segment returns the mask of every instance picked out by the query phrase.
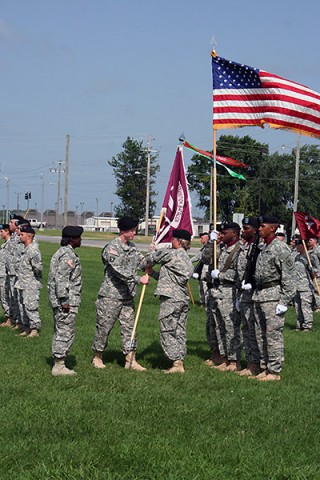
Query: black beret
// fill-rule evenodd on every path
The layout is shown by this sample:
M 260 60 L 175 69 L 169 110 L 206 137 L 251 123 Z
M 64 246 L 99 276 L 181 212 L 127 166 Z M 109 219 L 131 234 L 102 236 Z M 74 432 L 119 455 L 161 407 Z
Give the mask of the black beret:
M 10 214 L 10 220 L 14 220 L 16 221 L 16 225 L 27 224 L 31 223 L 23 217 L 15 214 Z
M 230 229 L 235 230 L 240 230 L 240 227 L 238 223 L 234 222 L 227 222 L 229 223 L 225 223 L 221 225 L 221 229 L 224 230 Z
M 9 224 L 0 224 L 0 230 L 9 229 Z
M 203 232 L 199 234 L 200 239 L 202 236 L 209 235 L 209 233 L 207 232 Z
M 80 237 L 83 232 L 83 227 L 79 226 L 67 226 L 63 228 L 62 233 L 62 237 Z
M 173 238 L 181 239 L 185 239 L 186 240 L 191 241 L 191 235 L 187 230 L 179 229 L 175 229 L 177 230 L 173 230 L 172 235 Z
M 35 235 L 35 230 L 28 224 L 26 224 L 21 226 L 20 231 L 22 233 L 29 233 Z
M 244 217 L 242 220 L 242 224 L 245 225 L 249 225 L 257 229 L 259 228 L 260 224 L 260 222 L 258 218 L 253 216 L 247 216 L 249 217 Z
M 301 239 L 295 239 L 295 245 L 303 245 L 303 240 Z
M 130 216 L 122 216 L 118 221 L 118 226 L 119 230 L 123 231 L 127 231 L 136 228 L 138 225 L 139 221 Z
M 279 225 L 280 223 L 279 219 L 276 217 L 272 215 L 261 215 L 259 218 L 260 223 L 271 224 L 275 224 Z

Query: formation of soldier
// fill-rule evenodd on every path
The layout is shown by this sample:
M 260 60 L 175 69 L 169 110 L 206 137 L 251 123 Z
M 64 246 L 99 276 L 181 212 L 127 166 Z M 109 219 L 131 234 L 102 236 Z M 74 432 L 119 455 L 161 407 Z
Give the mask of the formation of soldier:
M 150 249 L 146 256 L 139 253 L 132 241 L 139 222 L 131 217 L 123 217 L 118 220 L 119 235 L 102 249 L 104 277 L 96 303 L 96 330 L 93 346 L 93 368 L 104 369 L 103 353 L 108 343 L 109 334 L 119 318 L 125 368 L 137 371 L 147 370 L 136 360 L 137 343 L 134 326 L 134 301 L 138 285 L 148 285 L 150 275 L 158 281 L 155 293 L 160 299 L 160 342 L 165 355 L 173 364 L 165 373 L 183 373 L 187 339 L 186 328 L 189 305 L 188 281 L 193 274 L 201 283 L 200 298 L 206 309 L 206 331 L 210 352 L 206 364 L 220 371 L 230 371 L 262 381 L 279 380 L 284 358 L 283 332 L 285 313 L 290 302 L 294 303 L 297 315 L 296 330 L 305 332 L 312 330 L 313 310 L 317 307 L 320 249 L 316 240 L 310 239 L 307 253 L 304 242 L 296 235 L 292 238 L 291 249 L 276 233 L 280 223 L 274 216 L 244 217 L 241 228 L 237 223 L 231 222 L 201 236 L 202 247 L 198 255 L 190 259 L 188 252 L 191 241 L 190 232 L 174 229 L 170 248 Z M 0 225 L 0 236 L 3 241 L 0 251 L 0 298 L 5 317 L 1 326 L 9 326 L 18 330 L 21 336 L 38 337 L 41 325 L 38 311 L 42 272 L 41 254 L 33 230 L 25 219 L 12 214 L 9 223 Z M 48 280 L 48 292 L 54 320 L 54 333 L 52 342 L 53 376 L 75 375 L 75 371 L 66 366 L 65 361 L 73 343 L 76 318 L 81 301 L 82 289 L 82 274 L 80 261 L 74 249 L 81 246 L 82 226 L 66 226 L 62 231 L 60 247 L 51 259 Z M 241 369 L 242 347 L 247 365 Z M 155 264 L 160 265 L 160 270 L 152 269 Z M 198 261 L 196 269 L 191 264 Z
M 289 304 L 293 302 L 297 314 L 296 331 L 308 332 L 312 329 L 313 311 L 318 303 L 319 291 L 317 280 L 320 270 L 318 253 L 320 249 L 316 239 L 310 239 L 307 245 L 297 234 L 292 238 L 291 249 L 283 240 L 283 235 L 276 234 L 280 221 L 273 216 L 264 215 L 260 217 L 245 217 L 242 222 L 242 230 L 238 224 L 233 222 L 222 225 L 220 231 L 211 231 L 211 240 L 202 254 L 202 262 L 209 265 L 207 301 L 207 320 L 206 325 L 207 337 L 210 349 L 210 356 L 206 361 L 207 365 L 221 371 L 230 371 L 262 381 L 279 381 L 284 359 L 283 333 L 285 314 Z M 241 369 L 241 347 L 243 347 L 247 365 Z

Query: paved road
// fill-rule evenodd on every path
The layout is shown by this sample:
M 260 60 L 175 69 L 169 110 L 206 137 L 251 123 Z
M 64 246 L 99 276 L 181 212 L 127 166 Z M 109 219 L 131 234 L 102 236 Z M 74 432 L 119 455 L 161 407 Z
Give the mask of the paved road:
M 82 239 L 82 244 L 83 246 L 99 248 L 101 249 L 105 246 L 106 242 L 105 240 L 89 239 Z M 60 243 L 61 237 L 57 236 L 47 236 L 39 234 L 37 234 L 37 239 L 40 241 L 44 241 L 50 243 Z M 136 246 L 139 251 L 146 251 L 150 245 L 146 243 L 137 243 L 139 242 L 135 243 Z M 199 252 L 199 248 L 192 247 L 189 251 L 189 254 L 194 255 L 198 253 Z

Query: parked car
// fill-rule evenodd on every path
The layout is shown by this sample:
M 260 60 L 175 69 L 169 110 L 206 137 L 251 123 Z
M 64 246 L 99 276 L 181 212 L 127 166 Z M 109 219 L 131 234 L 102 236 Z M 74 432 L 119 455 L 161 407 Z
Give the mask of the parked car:
M 48 226 L 47 222 L 42 222 L 36 219 L 27 219 L 30 223 L 31 227 L 36 228 L 46 228 Z

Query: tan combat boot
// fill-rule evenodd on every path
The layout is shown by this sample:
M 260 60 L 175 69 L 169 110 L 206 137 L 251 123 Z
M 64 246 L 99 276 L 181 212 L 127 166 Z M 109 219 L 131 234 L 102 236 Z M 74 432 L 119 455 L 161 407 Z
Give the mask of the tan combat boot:
M 102 359 L 102 352 L 95 352 L 92 362 L 93 366 L 98 369 L 102 369 L 106 368 L 106 364 L 105 366 Z
M 219 365 L 215 365 L 211 368 L 213 368 L 219 371 L 227 371 L 227 367 L 228 367 L 230 362 L 225 358 L 223 358 L 221 363 Z
M 64 359 L 56 359 L 58 358 L 54 359 L 54 365 L 51 372 L 53 376 L 69 376 L 74 375 L 77 373 L 74 371 L 69 369 L 65 366 L 65 362 Z
M 163 373 L 169 374 L 174 373 L 184 373 L 185 371 L 183 365 L 183 361 L 181 360 L 177 360 L 173 362 L 173 366 L 169 369 L 165 370 L 163 370 Z
M 268 370 L 266 369 L 264 370 L 262 370 L 258 375 L 249 377 L 247 378 L 253 379 L 257 379 L 259 381 L 263 378 L 268 375 Z
M 18 335 L 21 337 L 25 337 L 29 336 L 30 332 L 31 332 L 30 328 L 22 326 L 19 330 L 21 333 Z
M 256 377 L 258 381 L 264 382 L 271 381 L 280 381 L 281 379 L 280 375 L 279 374 L 275 374 L 271 373 L 268 372 L 265 376 L 258 378 L 259 376 Z
M 246 376 L 250 377 L 256 375 L 258 375 L 260 372 L 260 368 L 258 364 L 256 364 L 249 362 L 247 367 L 238 372 L 239 376 Z
M 13 323 L 11 317 L 7 317 L 4 322 L 3 321 L 0 325 L 0 327 L 12 327 Z
M 219 365 L 224 362 L 222 361 L 224 360 L 222 356 L 219 353 L 216 352 L 212 353 L 210 357 L 204 362 L 205 364 L 211 367 L 214 367 L 215 365 Z
M 239 369 L 240 371 L 240 363 L 236 361 L 229 361 L 229 362 L 228 366 L 224 369 L 224 371 L 237 372 Z
M 31 329 L 30 333 L 29 333 L 28 337 L 39 337 L 39 333 L 37 329 Z
M 136 360 L 135 357 L 136 353 L 135 351 L 131 351 L 130 353 L 126 355 L 125 360 L 125 369 L 128 369 L 136 371 L 146 371 L 146 368 L 142 367 Z

